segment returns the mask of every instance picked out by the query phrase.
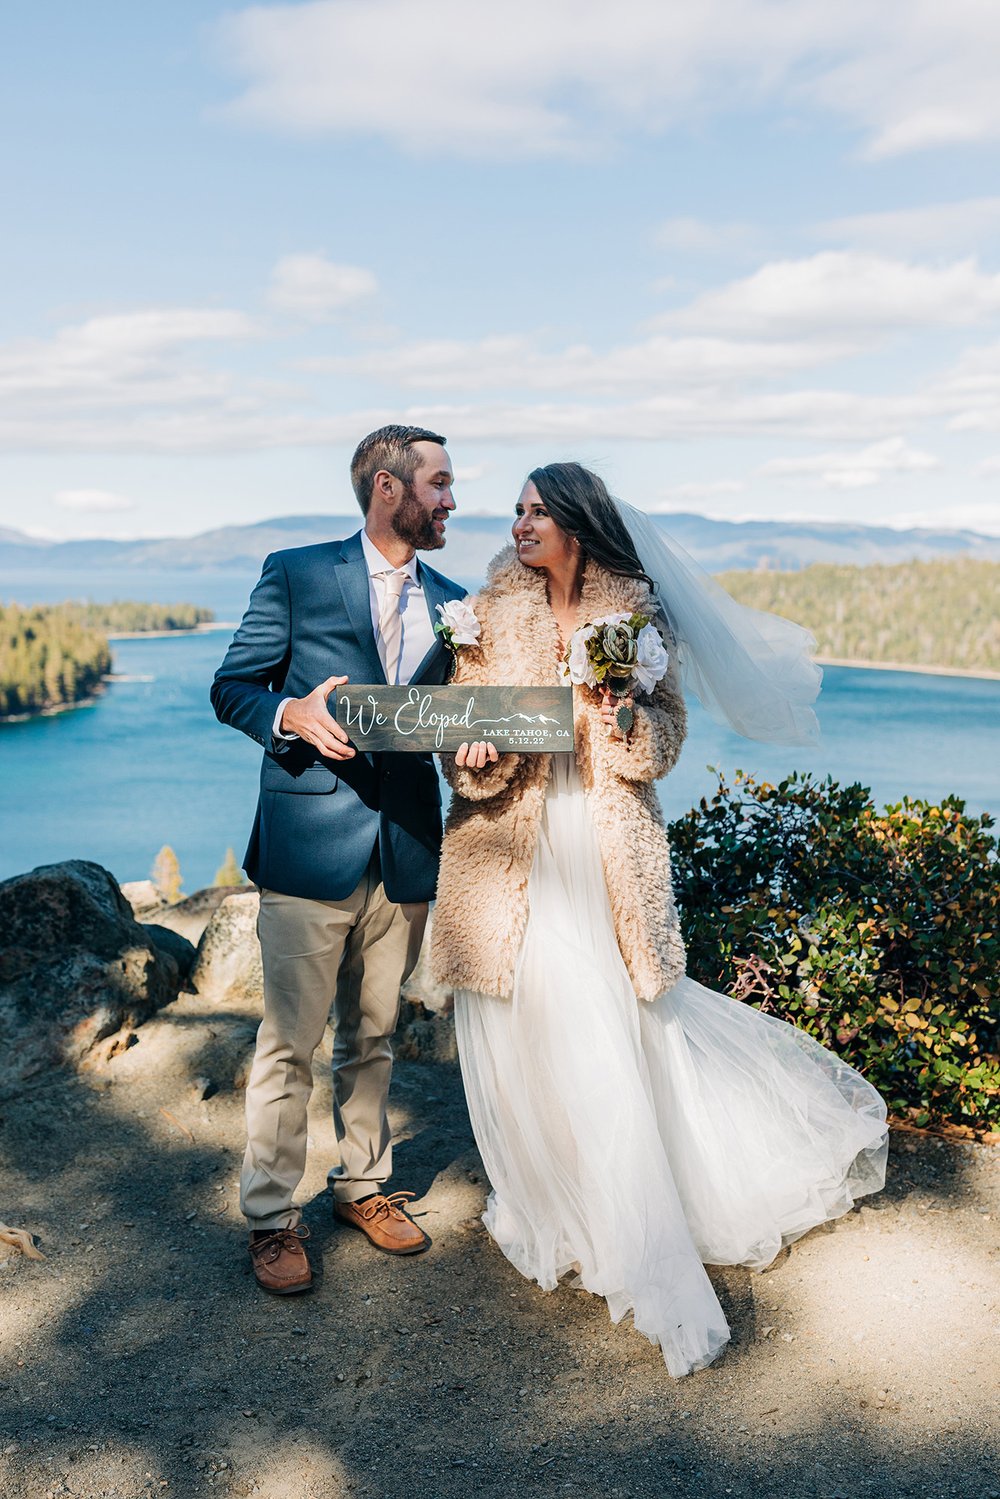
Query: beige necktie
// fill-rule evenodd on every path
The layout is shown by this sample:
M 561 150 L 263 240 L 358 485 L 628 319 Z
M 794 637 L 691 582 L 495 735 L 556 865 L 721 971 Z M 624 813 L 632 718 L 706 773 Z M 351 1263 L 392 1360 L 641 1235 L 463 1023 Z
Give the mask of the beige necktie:
M 387 683 L 392 686 L 396 683 L 401 652 L 402 636 L 402 618 L 400 612 L 400 603 L 402 590 L 409 576 L 405 569 L 395 569 L 380 574 L 385 584 L 379 619 L 379 632 L 378 649 L 385 671 Z

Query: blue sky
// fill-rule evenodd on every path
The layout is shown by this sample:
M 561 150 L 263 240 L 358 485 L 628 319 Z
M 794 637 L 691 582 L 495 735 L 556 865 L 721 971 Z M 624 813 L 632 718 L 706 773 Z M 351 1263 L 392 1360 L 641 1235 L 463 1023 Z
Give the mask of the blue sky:
M 448 435 L 461 510 L 507 512 L 532 465 L 571 456 L 592 464 L 632 503 L 730 517 L 799 517 L 1000 529 L 1000 93 L 995 83 L 1000 11 L 976 1 L 701 0 L 698 6 L 621 0 L 613 7 L 587 0 L 328 0 L 227 10 L 203 2 L 131 7 L 91 0 L 20 9 L 5 25 L 0 94 L 4 232 L 0 240 L 0 524 L 51 536 L 178 534 L 285 513 L 350 511 L 349 458 L 358 437 L 387 419 L 423 421 Z

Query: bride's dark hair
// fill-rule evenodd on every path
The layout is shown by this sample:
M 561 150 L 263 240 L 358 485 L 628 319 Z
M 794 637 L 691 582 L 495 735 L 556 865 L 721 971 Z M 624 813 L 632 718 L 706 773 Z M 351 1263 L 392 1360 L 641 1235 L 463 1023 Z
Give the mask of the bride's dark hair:
M 561 462 L 537 468 L 528 475 L 545 507 L 561 529 L 577 540 L 584 554 L 613 574 L 639 579 L 654 589 L 653 581 L 644 571 L 627 528 L 615 502 L 601 478 L 577 462 Z

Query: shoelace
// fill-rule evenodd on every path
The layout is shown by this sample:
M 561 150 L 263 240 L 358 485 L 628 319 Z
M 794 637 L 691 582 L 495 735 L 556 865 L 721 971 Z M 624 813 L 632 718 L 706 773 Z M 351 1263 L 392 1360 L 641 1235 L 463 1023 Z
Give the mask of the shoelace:
M 310 1231 L 305 1225 L 300 1224 L 293 1228 L 288 1228 L 277 1230 L 267 1238 L 255 1242 L 250 1245 L 251 1258 L 255 1261 L 263 1259 L 267 1264 L 273 1262 L 283 1249 L 292 1249 L 310 1236 Z
M 361 1216 L 367 1221 L 382 1215 L 402 1218 L 406 1216 L 401 1209 L 402 1204 L 416 1195 L 411 1191 L 400 1191 L 392 1194 L 375 1196 L 370 1202 L 363 1205 L 361 1209 Z

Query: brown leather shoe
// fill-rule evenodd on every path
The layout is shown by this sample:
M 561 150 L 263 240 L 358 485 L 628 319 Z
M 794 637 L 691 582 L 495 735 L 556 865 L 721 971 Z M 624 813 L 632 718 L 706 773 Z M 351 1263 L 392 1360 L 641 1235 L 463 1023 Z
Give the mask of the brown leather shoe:
M 303 1224 L 296 1227 L 275 1230 L 254 1231 L 251 1235 L 249 1251 L 256 1280 L 263 1289 L 274 1295 L 290 1295 L 308 1290 L 312 1283 L 312 1271 L 301 1241 L 309 1236 L 309 1230 Z
M 335 1201 L 333 1212 L 337 1219 L 362 1231 L 376 1248 L 390 1254 L 407 1255 L 423 1252 L 430 1247 L 432 1240 L 412 1221 L 400 1204 L 416 1195 L 411 1192 L 397 1192 L 387 1196 L 378 1194 L 356 1203 Z

